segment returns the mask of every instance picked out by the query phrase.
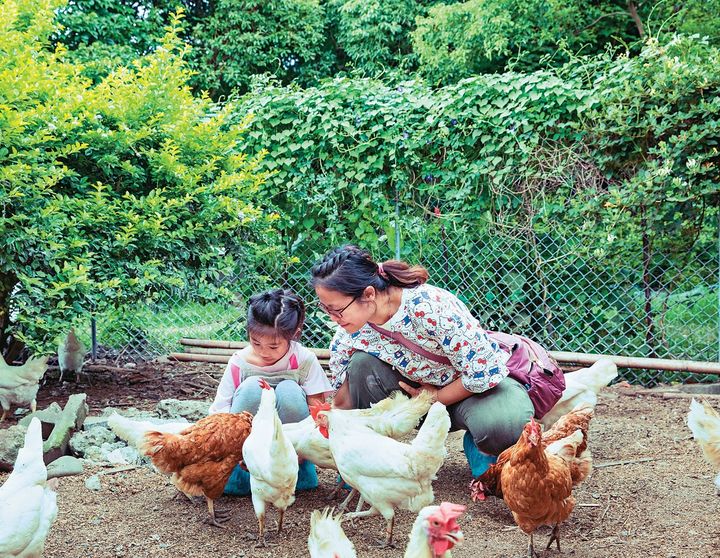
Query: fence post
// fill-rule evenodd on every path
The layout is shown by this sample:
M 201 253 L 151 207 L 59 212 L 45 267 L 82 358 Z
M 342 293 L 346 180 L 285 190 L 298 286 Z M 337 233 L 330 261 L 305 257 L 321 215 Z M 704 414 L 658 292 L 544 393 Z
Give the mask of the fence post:
M 91 346 L 92 344 L 91 350 L 92 362 L 95 363 L 97 358 L 97 340 L 96 325 L 96 321 L 93 316 L 91 319 Z
M 395 185 L 395 258 L 400 261 L 400 224 L 399 201 L 399 189 L 396 180 Z

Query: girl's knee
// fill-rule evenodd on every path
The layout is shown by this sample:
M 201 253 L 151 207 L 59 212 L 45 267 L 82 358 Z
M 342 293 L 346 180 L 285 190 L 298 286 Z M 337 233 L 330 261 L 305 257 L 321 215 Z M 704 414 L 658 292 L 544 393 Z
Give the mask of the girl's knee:
M 232 399 L 231 412 L 235 413 L 245 411 L 255 414 L 259 406 L 262 389 L 258 383 L 257 378 L 251 377 L 244 380 L 236 389 Z
M 275 389 L 276 395 L 276 404 L 279 417 L 282 423 L 287 423 L 298 422 L 309 416 L 309 411 L 307 403 L 307 397 L 301 386 L 292 380 L 282 380 Z
M 278 399 L 285 396 L 294 397 L 301 396 L 305 399 L 305 393 L 301 386 L 296 382 L 292 380 L 282 380 L 275 388 L 276 395 Z

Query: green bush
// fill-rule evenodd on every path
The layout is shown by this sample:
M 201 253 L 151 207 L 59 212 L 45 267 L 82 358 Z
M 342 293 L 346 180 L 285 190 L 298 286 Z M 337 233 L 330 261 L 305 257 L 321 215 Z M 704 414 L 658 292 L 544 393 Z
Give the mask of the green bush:
M 176 20 L 158 49 L 130 68 L 120 68 L 94 86 L 80 74 L 81 69 L 66 62 L 64 49 L 48 50 L 48 38 L 54 30 L 53 15 L 64 4 L 56 0 L 7 0 L 0 5 L 0 50 L 6 54 L 0 59 L 0 102 L 5 108 L 0 128 L 3 141 L 0 151 L 0 235 L 4 243 L 0 258 L 0 330 L 18 337 L 36 349 L 48 350 L 54 338 L 82 314 L 136 301 L 157 300 L 161 292 L 192 286 L 203 299 L 229 295 L 230 289 L 220 280 L 224 274 L 235 273 L 239 261 L 252 261 L 255 242 L 268 225 L 256 203 L 257 188 L 264 178 L 256 160 L 246 157 L 239 147 L 244 127 L 227 125 L 234 106 L 219 107 L 206 98 L 193 98 L 187 83 L 189 72 L 183 58 L 185 53 Z
M 75 0 L 62 5 L 57 12 L 57 21 L 59 26 L 50 39 L 62 44 L 68 48 L 68 60 L 83 66 L 83 74 L 97 82 L 116 68 L 131 65 L 134 60 L 153 51 L 160 43 L 165 32 L 164 27 L 168 22 L 173 11 L 182 4 L 179 0 L 152 0 L 145 2 L 134 0 Z
M 590 53 L 598 52 L 610 39 L 610 35 L 628 37 L 626 29 L 629 15 L 618 17 L 618 8 L 610 2 L 590 2 L 583 0 L 469 0 L 459 3 L 439 4 L 431 8 L 427 16 L 418 20 L 417 28 L 413 34 L 413 48 L 420 61 L 420 71 L 434 83 L 450 83 L 475 74 L 504 71 L 509 65 L 519 70 L 532 72 L 554 59 L 553 65 L 558 66 L 567 61 L 567 54 L 583 49 Z M 611 33 L 604 32 L 610 25 Z
M 329 30 L 339 51 L 342 62 L 364 72 L 368 75 L 375 75 L 395 67 L 412 65 L 410 58 L 412 47 L 410 32 L 415 29 L 415 18 L 428 12 L 423 2 L 412 0 L 388 0 L 384 1 L 350 0 L 329 0 L 327 4 L 328 17 L 330 21 Z
M 218 0 L 213 15 L 200 22 L 193 31 L 195 50 L 193 57 L 193 66 L 196 72 L 193 82 L 197 88 L 210 91 L 213 97 L 227 96 L 236 89 L 246 91 L 252 75 L 267 73 L 272 74 L 285 83 L 295 80 L 300 82 L 311 81 L 328 74 L 334 61 L 334 54 L 326 45 L 324 8 L 317 0 Z

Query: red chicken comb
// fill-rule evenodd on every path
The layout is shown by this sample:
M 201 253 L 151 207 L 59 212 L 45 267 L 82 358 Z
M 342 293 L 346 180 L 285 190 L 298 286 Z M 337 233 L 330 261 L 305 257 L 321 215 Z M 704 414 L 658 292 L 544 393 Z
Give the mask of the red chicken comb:
M 452 503 L 450 502 L 442 502 L 439 507 L 440 507 L 440 511 L 446 521 L 460 517 L 466 510 L 466 506 Z
M 268 390 L 272 389 L 268 382 L 263 378 L 258 379 L 258 383 L 262 389 L 266 389 Z
M 317 416 L 320 411 L 327 411 L 331 410 L 331 403 L 323 402 L 321 403 L 314 403 L 309 406 L 310 413 L 313 419 L 313 420 L 317 420 Z

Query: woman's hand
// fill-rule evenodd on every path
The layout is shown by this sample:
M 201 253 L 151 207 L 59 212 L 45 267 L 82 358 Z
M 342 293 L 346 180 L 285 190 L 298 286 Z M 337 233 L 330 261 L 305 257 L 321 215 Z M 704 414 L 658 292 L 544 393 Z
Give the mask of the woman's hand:
M 333 407 L 339 409 L 351 409 L 352 407 L 347 379 L 341 386 L 335 394 L 333 401 Z
M 400 381 L 399 386 L 407 393 L 412 397 L 419 395 L 423 391 L 428 391 L 432 396 L 433 401 L 437 401 L 438 393 L 439 389 L 435 386 L 428 384 L 421 384 L 416 388 L 409 385 L 404 382 Z
M 417 389 L 403 382 L 399 382 L 400 387 L 410 395 L 414 397 L 424 390 L 430 392 L 433 396 L 433 401 L 439 401 L 445 405 L 450 405 L 470 397 L 473 393 L 467 390 L 463 386 L 460 378 L 441 388 L 428 384 L 421 384 Z

